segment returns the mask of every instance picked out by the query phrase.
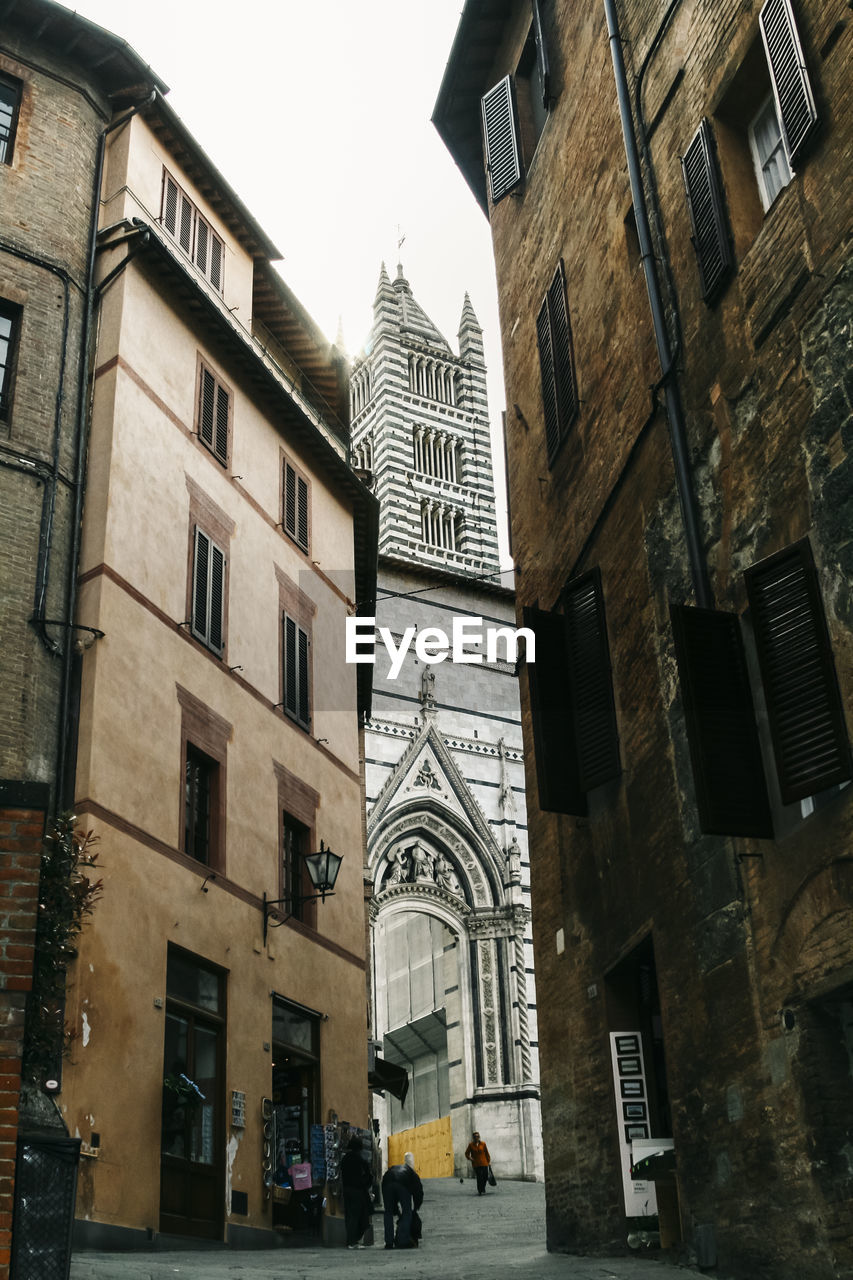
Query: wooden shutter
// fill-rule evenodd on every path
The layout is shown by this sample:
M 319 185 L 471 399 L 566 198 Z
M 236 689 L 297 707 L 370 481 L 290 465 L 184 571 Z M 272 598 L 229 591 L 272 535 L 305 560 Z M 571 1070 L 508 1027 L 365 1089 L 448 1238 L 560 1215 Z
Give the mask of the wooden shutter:
M 178 241 L 182 248 L 187 254 L 191 253 L 194 208 L 186 196 L 178 189 L 178 222 L 176 234 Z
M 514 87 L 509 74 L 482 97 L 481 104 L 485 143 L 486 160 L 492 203 L 496 203 L 521 182 L 522 174 L 520 143 Z
M 200 270 L 206 275 L 208 271 L 209 249 L 209 229 L 206 222 L 198 216 L 196 230 L 195 261 Z
M 567 291 L 564 263 L 561 259 L 548 292 L 548 307 L 551 323 L 552 343 L 556 392 L 561 428 L 563 435 L 576 416 L 578 410 L 572 337 L 568 310 Z
M 216 402 L 216 381 L 212 373 L 202 366 L 200 374 L 198 428 L 200 439 L 213 451 L 215 438 Z
M 230 406 L 230 394 L 210 370 L 202 365 L 200 374 L 199 391 L 198 426 L 199 437 L 224 466 L 228 464 L 228 433 Z
M 810 544 L 806 538 L 747 570 L 745 577 L 782 799 L 787 804 L 806 797 L 852 777 L 850 747 L 824 610 Z
M 534 37 L 535 41 L 543 94 L 542 105 L 547 110 L 550 105 L 550 70 L 547 46 L 544 37 L 541 18 L 541 9 L 539 0 L 532 0 Z
M 224 647 L 224 624 L 226 559 L 222 550 L 200 529 L 196 526 L 194 540 L 191 623 L 191 633 L 220 655 Z
M 707 303 L 714 300 L 730 273 L 733 261 L 712 134 L 709 122 L 703 119 L 681 162 L 692 229 L 692 241 L 697 255 L 703 298 Z
M 191 630 L 196 637 L 206 643 L 208 636 L 208 591 L 210 552 L 210 540 L 200 529 L 196 528 L 194 543 Z
M 565 616 L 526 607 L 523 611 L 523 625 L 531 629 L 535 636 L 535 662 L 527 662 L 536 769 L 540 810 L 583 816 L 587 814 L 587 800 L 580 784 L 573 718 Z
M 211 230 L 210 237 L 211 241 L 209 278 L 214 288 L 221 293 L 223 285 L 224 247 L 222 242 Z
M 576 417 L 579 410 L 572 339 L 568 308 L 565 269 L 561 260 L 540 308 L 536 322 L 541 374 L 546 443 L 548 460 L 552 461 L 567 430 Z
M 735 836 L 773 838 L 773 827 L 739 620 L 733 613 L 676 605 L 671 610 L 675 645 L 701 830 L 708 833 Z
M 759 22 L 770 74 L 785 149 L 792 166 L 797 155 L 811 136 L 818 123 L 818 117 L 790 0 L 767 0 L 759 15 Z
M 283 492 L 284 522 L 285 531 L 291 536 L 304 551 L 308 552 L 309 540 L 309 487 L 307 482 L 286 458 L 284 464 L 284 488 Z
M 178 187 L 174 181 L 169 175 L 164 173 L 164 187 L 162 221 L 167 231 L 172 235 L 176 235 L 177 223 Z
M 610 660 L 600 573 L 597 568 L 569 586 L 566 593 L 566 621 L 574 722 L 580 785 L 585 792 L 619 775 L 621 769 Z
M 310 728 L 310 701 L 309 638 L 307 632 L 297 625 L 294 619 L 284 613 L 283 618 L 284 696 L 283 700 L 285 712 L 305 728 Z
M 209 637 L 210 647 L 221 654 L 224 644 L 224 596 L 225 574 L 225 555 L 216 545 L 211 543 Z
M 556 394 L 556 386 L 554 372 L 554 360 L 548 311 L 547 295 L 540 308 L 536 322 L 542 389 L 544 420 L 547 454 L 549 461 L 556 453 L 560 438 L 560 428 Z

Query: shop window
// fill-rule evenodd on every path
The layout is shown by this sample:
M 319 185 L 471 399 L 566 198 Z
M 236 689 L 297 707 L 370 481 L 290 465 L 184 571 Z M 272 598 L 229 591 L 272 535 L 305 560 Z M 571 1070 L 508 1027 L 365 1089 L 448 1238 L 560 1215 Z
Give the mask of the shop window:
M 291 1193 L 286 1202 L 273 1201 L 273 1224 L 305 1228 L 309 1219 L 311 1187 L 293 1189 L 293 1165 L 311 1164 L 311 1127 L 319 1122 L 318 1110 L 320 1059 L 320 1014 L 278 995 L 272 995 L 272 1066 L 270 1123 L 272 1131 L 271 1150 L 272 1176 L 275 1185 L 291 1189 Z

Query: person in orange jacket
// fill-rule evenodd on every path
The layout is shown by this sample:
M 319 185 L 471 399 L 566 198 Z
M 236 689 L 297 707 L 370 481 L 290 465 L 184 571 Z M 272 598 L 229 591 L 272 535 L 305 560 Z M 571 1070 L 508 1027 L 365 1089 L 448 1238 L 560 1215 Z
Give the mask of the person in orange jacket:
M 479 1132 L 475 1131 L 465 1151 L 465 1158 L 471 1162 L 476 1178 L 478 1196 L 485 1194 L 489 1168 L 491 1161 L 487 1145 L 480 1138 Z

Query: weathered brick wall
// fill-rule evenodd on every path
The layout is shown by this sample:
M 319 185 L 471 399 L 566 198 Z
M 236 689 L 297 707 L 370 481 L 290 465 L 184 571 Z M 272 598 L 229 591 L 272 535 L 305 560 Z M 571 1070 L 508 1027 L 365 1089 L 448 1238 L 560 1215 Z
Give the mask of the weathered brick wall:
M 62 663 L 41 640 L 31 620 L 37 611 L 50 620 L 67 617 L 77 440 L 78 381 L 92 193 L 98 135 L 106 120 L 75 65 L 59 64 L 43 49 L 24 48 L 12 31 L 4 31 L 0 70 L 22 82 L 22 96 L 12 162 L 3 168 L 3 200 L 0 218 L 0 296 L 21 308 L 21 327 L 10 416 L 0 427 L 0 544 L 4 548 L 0 566 L 0 649 L 4 656 L 4 696 L 0 710 L 0 775 L 50 782 L 55 771 Z M 63 650 L 68 637 L 63 628 L 47 627 L 48 642 Z M 43 595 L 39 590 L 38 557 L 43 557 Z
M 36 926 L 39 869 L 45 817 L 44 809 L 36 803 L 40 794 L 43 805 L 47 800 L 47 788 L 21 788 L 13 784 L 0 784 L 0 951 L 0 1280 L 7 1280 L 9 1269 L 19 1093 L 26 998 L 31 988 Z M 21 807 L 12 807 L 8 801 L 18 795 Z
M 569 574 L 599 565 L 604 587 L 623 771 L 621 779 L 592 793 L 588 819 L 540 814 L 531 752 L 528 773 L 549 1245 L 587 1251 L 625 1245 L 607 1032 L 620 1026 L 609 977 L 646 936 L 653 937 L 682 1211 L 689 1241 L 700 1224 L 714 1228 L 721 1267 L 748 1279 L 785 1274 L 795 1258 L 798 1279 L 825 1280 L 851 1262 L 849 1115 L 838 1099 L 849 1085 L 840 1055 L 823 1047 L 840 1034 L 840 1007 L 852 975 L 849 850 L 853 836 L 853 787 L 830 798 L 805 822 L 793 806 L 781 815 L 784 838 L 760 843 L 701 834 L 669 620 L 669 602 L 693 600 L 664 414 L 650 412 L 649 388 L 659 377 L 644 282 L 625 225 L 630 197 L 603 7 L 548 0 L 542 6 L 557 97 L 522 189 L 490 210 L 501 306 L 508 405 L 507 442 L 519 602 L 551 608 Z M 649 51 L 643 95 L 663 236 L 655 247 L 678 358 L 693 476 L 716 607 L 744 611 L 743 569 L 805 535 L 815 550 L 842 694 L 850 707 L 853 677 L 850 318 L 851 95 L 849 53 L 853 22 L 847 5 L 796 0 L 795 9 L 823 124 L 814 145 L 766 217 L 741 182 L 755 178 L 726 151 L 726 197 L 733 209 L 736 271 L 715 307 L 702 302 L 679 160 L 704 115 L 733 149 L 733 84 L 757 37 L 759 3 L 681 4 L 659 42 L 654 36 L 669 5 L 625 0 L 618 5 L 631 88 Z M 581 408 L 570 439 L 549 469 L 545 451 L 535 317 L 559 257 L 565 259 Z M 491 80 L 515 66 L 523 33 L 512 21 Z M 525 741 L 533 741 L 524 680 Z M 564 930 L 565 952 L 557 954 L 556 931 Z

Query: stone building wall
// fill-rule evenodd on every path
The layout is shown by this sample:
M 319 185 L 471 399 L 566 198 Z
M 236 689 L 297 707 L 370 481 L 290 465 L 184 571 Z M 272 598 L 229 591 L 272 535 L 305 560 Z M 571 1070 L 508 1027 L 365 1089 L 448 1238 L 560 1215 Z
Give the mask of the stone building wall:
M 684 1251 L 739 1276 L 831 1277 L 851 1266 L 850 1142 L 853 1087 L 849 1066 L 851 978 L 849 863 L 853 796 L 844 779 L 803 802 L 781 803 L 743 571 L 805 538 L 811 547 L 843 713 L 850 723 L 853 634 L 850 609 L 850 90 L 847 70 L 853 23 L 846 7 L 796 0 L 793 11 L 820 120 L 787 185 L 764 211 L 746 134 L 763 86 L 758 4 L 617 4 L 658 277 L 683 410 L 688 466 L 713 607 L 738 617 L 768 788 L 774 838 L 723 836 L 703 830 L 670 606 L 696 602 L 628 176 L 604 7 L 543 0 L 539 5 L 550 67 L 551 103 L 538 143 L 521 151 L 521 180 L 496 204 L 471 166 L 465 174 L 490 216 L 498 280 L 508 405 L 507 453 L 519 605 L 562 611 L 566 584 L 592 568 L 600 569 L 618 737 L 619 774 L 586 793 L 586 815 L 563 816 L 538 804 L 529 679 L 521 679 L 532 867 L 549 1247 L 571 1251 L 624 1247 L 628 1234 L 608 1037 L 644 1027 L 651 1135 L 674 1139 Z M 503 5 L 501 31 L 487 35 L 479 4 L 468 3 L 435 115 L 452 151 L 464 162 L 479 135 L 479 97 L 511 72 L 517 87 L 530 20 L 524 5 Z M 731 265 L 716 296 L 703 300 L 680 162 L 704 117 L 713 136 Z M 556 455 L 547 456 L 536 319 L 561 258 L 565 267 L 577 386 L 578 410 Z M 494 59 L 481 76 L 466 56 L 485 35 Z M 449 110 L 472 104 L 464 128 Z

